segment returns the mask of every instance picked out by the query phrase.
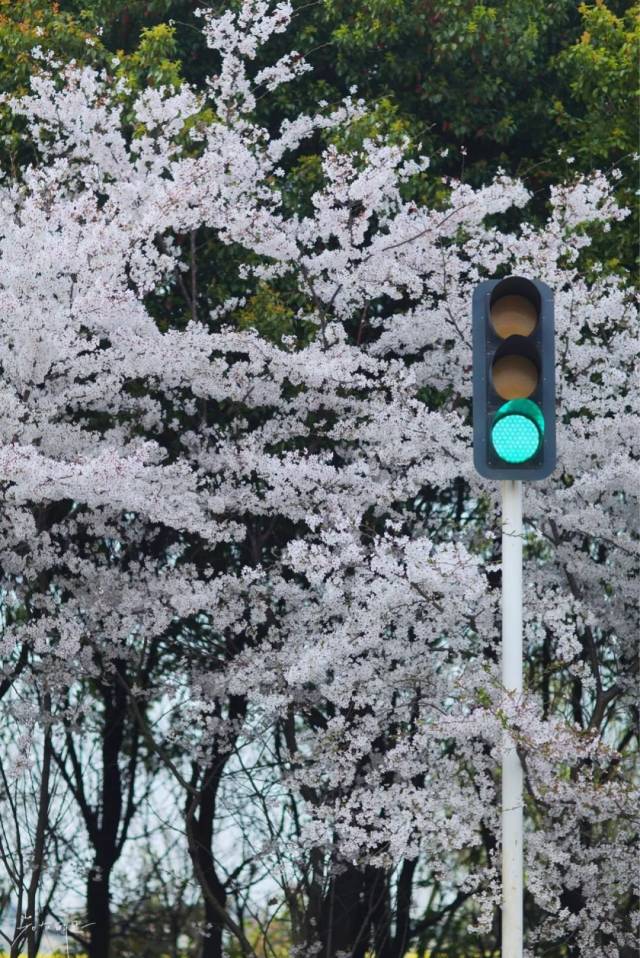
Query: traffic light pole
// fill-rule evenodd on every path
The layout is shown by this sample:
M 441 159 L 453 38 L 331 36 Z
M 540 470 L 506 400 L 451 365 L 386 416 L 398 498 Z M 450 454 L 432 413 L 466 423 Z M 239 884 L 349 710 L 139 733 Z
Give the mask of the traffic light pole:
M 502 958 L 523 958 L 523 817 L 522 770 L 516 748 L 510 734 L 505 730 L 503 734 L 502 787 Z M 501 484 L 502 502 L 502 683 L 506 691 L 518 699 L 522 694 L 523 657 L 522 626 L 522 480 L 503 480 Z
M 482 280 L 474 288 L 471 306 L 473 369 L 473 453 L 475 470 L 485 479 L 501 480 L 502 524 L 502 685 L 508 702 L 519 702 L 523 692 L 522 531 L 522 481 L 537 481 L 549 477 L 556 466 L 555 403 L 554 291 L 541 280 L 516 275 L 498 279 Z M 502 739 L 502 958 L 523 958 L 524 917 L 523 912 L 523 771 L 514 739 L 505 728 Z

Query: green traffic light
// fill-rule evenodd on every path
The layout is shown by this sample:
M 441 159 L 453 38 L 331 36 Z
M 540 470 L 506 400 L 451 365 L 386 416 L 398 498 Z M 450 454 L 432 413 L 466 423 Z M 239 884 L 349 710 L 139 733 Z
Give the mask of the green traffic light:
M 527 399 L 517 399 L 506 403 L 497 411 L 491 433 L 491 439 L 493 447 L 498 456 L 506 462 L 517 464 L 527 462 L 535 456 L 541 446 L 544 430 L 544 420 L 540 409 L 535 403 Z

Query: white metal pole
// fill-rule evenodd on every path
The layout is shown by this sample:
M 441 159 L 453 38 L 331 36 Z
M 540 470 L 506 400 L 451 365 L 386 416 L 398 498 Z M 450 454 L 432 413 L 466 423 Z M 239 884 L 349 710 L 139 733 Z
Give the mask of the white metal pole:
M 502 786 L 502 958 L 523 958 L 523 821 L 522 770 L 515 746 L 509 734 L 506 730 L 503 735 Z M 501 481 L 502 506 L 502 681 L 505 689 L 518 698 L 522 692 L 523 658 L 522 623 L 522 482 L 518 480 Z

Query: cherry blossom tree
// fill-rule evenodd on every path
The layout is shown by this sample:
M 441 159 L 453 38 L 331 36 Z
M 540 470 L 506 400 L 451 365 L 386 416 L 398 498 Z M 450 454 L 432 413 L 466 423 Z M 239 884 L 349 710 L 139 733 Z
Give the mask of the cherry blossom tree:
M 184 837 L 203 904 L 202 958 L 222 956 L 225 940 L 253 952 L 235 892 L 257 861 L 267 862 L 287 901 L 296 955 L 403 956 L 412 942 L 428 946 L 459 916 L 487 947 L 495 948 L 499 899 L 498 772 L 502 729 L 512 729 L 526 771 L 529 956 L 542 947 L 604 958 L 634 947 L 629 884 L 637 825 L 629 757 L 634 738 L 633 701 L 638 443 L 633 365 L 638 352 L 632 297 L 622 278 L 583 268 L 590 237 L 624 216 L 601 173 L 552 190 L 545 224 L 527 221 L 528 190 L 504 175 L 480 190 L 451 179 L 435 208 L 419 201 L 430 166 L 417 145 L 358 135 L 366 105 L 354 97 L 264 130 L 255 119 L 256 101 L 309 69 L 296 50 L 256 72 L 257 51 L 291 21 L 290 4 L 246 0 L 239 10 L 201 16 L 213 66 L 206 93 L 185 86 L 133 92 L 111 73 L 43 57 L 30 94 L 11 102 L 37 148 L 39 161 L 5 178 L 0 191 L 1 555 L 4 608 L 2 689 L 11 712 L 28 709 L 78 807 L 95 855 L 86 875 L 90 958 L 111 954 L 110 878 L 146 796 L 138 765 L 160 763 L 182 796 Z M 503 694 L 498 674 L 497 490 L 472 473 L 470 443 L 470 297 L 480 278 L 511 273 L 539 277 L 556 291 L 559 468 L 551 479 L 525 489 L 528 688 L 520 701 Z M 235 807 L 227 781 L 241 781 L 257 835 L 244 864 L 223 868 L 217 844 L 223 807 Z M 252 297 L 266 288 L 287 303 L 288 326 L 272 337 L 240 321 Z M 221 270 L 234 257 L 236 295 L 200 281 L 199 238 Z M 305 191 L 296 160 L 321 142 L 317 180 Z M 411 906 L 417 876 L 436 892 L 426 913 Z M 84 764 L 75 743 L 93 735 L 102 753 Z M 176 289 L 185 295 L 188 322 L 165 308 Z

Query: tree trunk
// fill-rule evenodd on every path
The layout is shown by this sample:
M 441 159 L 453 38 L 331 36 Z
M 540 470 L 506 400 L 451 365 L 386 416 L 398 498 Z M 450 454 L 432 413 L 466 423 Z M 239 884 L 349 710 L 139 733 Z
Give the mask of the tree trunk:
M 102 691 L 104 704 L 104 721 L 102 741 L 102 776 L 100 810 L 100 824 L 94 839 L 95 860 L 89 875 L 87 890 L 87 917 L 90 937 L 89 958 L 109 958 L 111 941 L 110 886 L 111 871 L 120 853 L 118 841 L 123 809 L 123 785 L 119 762 L 123 746 L 127 716 L 127 693 L 115 678 L 110 684 L 105 684 Z M 124 669 L 120 662 L 115 666 Z
M 108 958 L 112 953 L 111 946 L 110 881 L 113 868 L 120 856 L 136 806 L 134 785 L 139 756 L 139 729 L 136 721 L 130 719 L 126 681 L 125 663 L 117 660 L 114 664 L 114 674 L 106 677 L 99 683 L 97 693 L 103 704 L 101 734 L 101 756 L 99 793 L 95 802 L 91 802 L 86 790 L 83 765 L 75 746 L 73 731 L 68 725 L 66 736 L 66 755 L 63 760 L 54 750 L 53 755 L 77 803 L 85 823 L 89 840 L 93 853 L 93 863 L 87 879 L 86 898 L 86 914 L 88 942 L 88 958 Z M 125 777 L 120 766 L 125 754 L 127 759 Z
M 368 903 L 365 896 L 364 875 L 355 865 L 347 864 L 340 873 L 332 879 L 324 904 L 320 933 L 322 943 L 321 958 L 333 958 L 340 953 L 345 953 L 351 958 L 365 958 L 368 948 Z
M 43 930 L 42 925 L 46 918 L 46 913 L 37 915 L 37 899 L 44 862 L 46 835 L 50 827 L 49 814 L 51 765 L 52 759 L 52 737 L 51 724 L 47 724 L 44 738 L 43 755 L 35 839 L 34 845 L 32 874 L 27 894 L 27 913 L 31 918 L 32 925 L 27 941 L 27 948 L 28 958 L 37 958 Z M 43 707 L 46 716 L 51 712 L 51 697 L 48 693 L 44 696 Z
M 394 938 L 392 932 L 392 914 L 391 910 L 388 877 L 385 871 L 379 868 L 369 867 L 366 870 L 368 914 L 372 923 L 374 947 L 373 952 L 376 958 L 403 958 L 403 955 L 398 956 L 396 951 Z
M 414 873 L 417 865 L 417 859 L 404 861 L 398 878 L 396 890 L 396 919 L 395 924 L 396 930 L 394 944 L 394 952 L 395 958 L 403 958 L 408 949 L 410 937 L 411 921 L 411 905 Z
M 221 919 L 221 910 L 224 911 L 226 907 L 226 891 L 214 873 L 208 877 L 208 886 L 215 896 L 219 904 L 219 909 L 214 907 L 209 898 L 205 902 L 205 918 L 208 928 L 208 933 L 202 942 L 200 958 L 223 958 L 222 936 L 224 925 Z
M 110 953 L 111 931 L 110 893 L 109 885 L 111 871 L 94 864 L 90 872 L 87 887 L 87 917 L 90 939 L 88 949 L 88 958 L 109 958 Z
M 219 879 L 216 869 L 213 848 L 214 827 L 217 809 L 217 795 L 225 765 L 231 753 L 227 750 L 219 751 L 213 742 L 206 767 L 197 762 L 192 763 L 192 776 L 185 809 L 186 830 L 189 852 L 194 868 L 194 873 L 203 895 L 207 936 L 203 938 L 199 958 L 223 958 L 222 942 L 223 932 L 226 928 L 238 938 L 245 954 L 250 949 L 242 929 L 232 921 L 226 910 L 227 898 L 226 887 Z M 228 719 L 234 721 L 243 717 L 246 710 L 246 699 L 233 695 L 229 701 Z
M 195 876 L 203 892 L 206 933 L 202 940 L 199 958 L 223 958 L 222 943 L 222 936 L 225 925 L 224 917 L 226 910 L 226 890 L 216 873 L 212 850 L 213 824 L 215 813 L 215 787 L 212 782 L 201 797 L 199 813 L 197 819 L 191 809 L 187 814 L 187 825 L 190 854 L 193 862 Z

